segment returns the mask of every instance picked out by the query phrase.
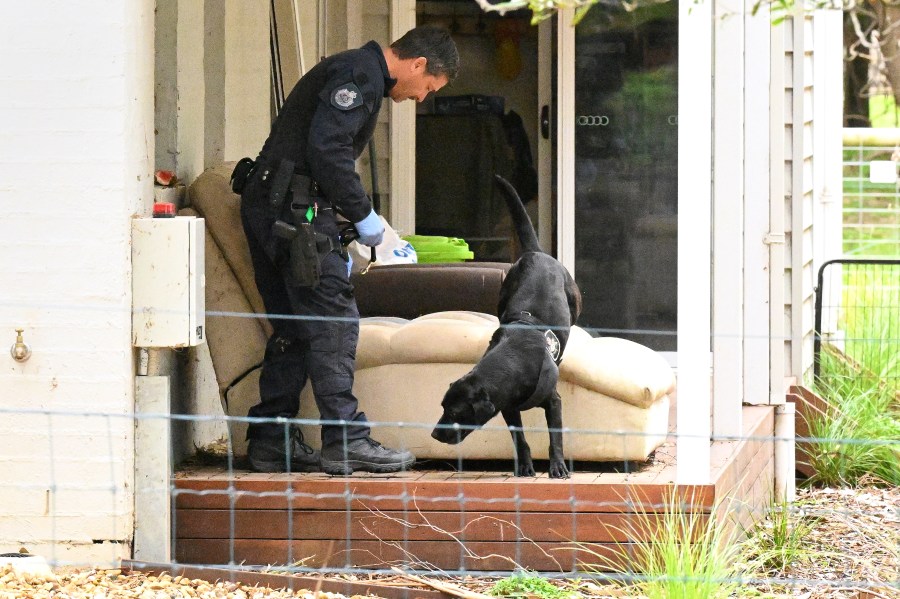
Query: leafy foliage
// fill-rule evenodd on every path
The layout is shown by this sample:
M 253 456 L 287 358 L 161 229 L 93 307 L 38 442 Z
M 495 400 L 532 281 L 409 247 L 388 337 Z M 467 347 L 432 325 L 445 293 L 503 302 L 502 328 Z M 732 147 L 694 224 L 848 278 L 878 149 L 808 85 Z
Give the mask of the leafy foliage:
M 489 592 L 490 595 L 502 597 L 539 597 L 543 599 L 575 599 L 579 594 L 561 589 L 542 577 L 524 572 L 517 572 L 511 576 L 496 582 Z
M 532 11 L 532 21 L 533 25 L 553 16 L 559 9 L 574 8 L 575 12 L 573 20 L 573 25 L 578 23 L 592 6 L 600 0 L 509 0 L 493 4 L 487 0 L 476 0 L 483 11 L 498 12 L 502 14 L 509 11 L 528 9 Z M 626 7 L 630 3 L 622 2 Z M 651 5 L 652 1 L 646 3 Z

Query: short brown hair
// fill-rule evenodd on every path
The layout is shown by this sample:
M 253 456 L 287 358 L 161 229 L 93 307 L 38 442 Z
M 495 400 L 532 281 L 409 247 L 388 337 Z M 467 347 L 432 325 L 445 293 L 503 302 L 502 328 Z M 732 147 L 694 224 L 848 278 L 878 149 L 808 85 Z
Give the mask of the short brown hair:
M 457 76 L 459 68 L 459 55 L 456 45 L 447 29 L 434 26 L 421 26 L 410 30 L 397 40 L 393 42 L 390 46 L 400 59 L 423 57 L 427 59 L 426 70 L 429 74 L 436 76 L 445 75 L 450 82 Z

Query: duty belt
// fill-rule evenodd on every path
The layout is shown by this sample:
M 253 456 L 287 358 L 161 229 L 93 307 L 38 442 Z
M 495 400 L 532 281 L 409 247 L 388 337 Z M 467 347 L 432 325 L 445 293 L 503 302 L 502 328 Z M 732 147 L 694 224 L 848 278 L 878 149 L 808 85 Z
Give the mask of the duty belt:
M 318 183 L 310 176 L 295 172 L 295 162 L 285 159 L 281 159 L 276 167 L 271 162 L 260 159 L 255 167 L 255 171 L 259 172 L 260 179 L 269 190 L 268 199 L 273 208 L 281 209 L 289 192 L 292 197 L 292 203 L 307 205 L 317 204 L 320 209 L 331 209 L 331 204 L 324 200 Z

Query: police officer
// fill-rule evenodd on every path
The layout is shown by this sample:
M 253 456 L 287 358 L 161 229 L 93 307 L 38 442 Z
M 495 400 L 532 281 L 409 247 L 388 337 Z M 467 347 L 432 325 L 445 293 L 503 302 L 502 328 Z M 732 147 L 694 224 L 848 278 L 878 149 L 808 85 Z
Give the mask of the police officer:
M 299 394 L 309 378 L 322 421 L 333 421 L 322 425 L 322 455 L 305 444 L 298 428 L 273 422 L 252 422 L 248 429 L 250 466 L 259 471 L 314 471 L 320 469 L 333 474 L 348 474 L 354 471 L 391 472 L 410 467 L 416 459 L 409 451 L 388 449 L 370 437 L 370 429 L 352 391 L 360 318 L 349 280 L 351 262 L 340 242 L 337 213 L 354 225 L 360 243 L 374 248 L 382 241 L 383 224 L 371 205 L 355 170 L 355 161 L 370 140 L 385 96 L 397 103 L 409 99 L 420 102 L 454 78 L 458 70 L 458 50 L 446 29 L 418 26 L 384 49 L 375 42 L 326 58 L 304 75 L 288 96 L 249 175 L 234 173 L 243 179 L 241 214 L 255 273 L 256 282 L 274 331 L 266 347 L 260 379 L 260 403 L 250 408 L 249 417 L 295 417 L 299 408 Z

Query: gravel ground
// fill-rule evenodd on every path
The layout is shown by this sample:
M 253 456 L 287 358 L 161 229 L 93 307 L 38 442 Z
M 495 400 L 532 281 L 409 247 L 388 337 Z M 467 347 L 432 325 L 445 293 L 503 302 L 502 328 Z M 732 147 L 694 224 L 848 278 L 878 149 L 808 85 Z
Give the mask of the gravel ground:
M 343 595 L 321 592 L 317 595 L 313 591 L 301 590 L 295 592 L 248 586 L 229 582 L 214 582 L 168 575 L 154 576 L 134 571 L 83 569 L 65 569 L 50 575 L 19 573 L 12 571 L 11 566 L 4 566 L 0 571 L 0 599 L 32 598 L 37 599 L 189 599 L 219 599 L 223 598 L 254 599 L 312 598 L 317 596 L 326 599 L 341 599 Z
M 793 524 L 803 523 L 810 528 L 796 557 L 784 570 L 754 573 L 752 577 L 764 581 L 744 587 L 739 597 L 779 597 L 805 599 L 900 599 L 900 489 L 869 487 L 858 489 L 822 489 L 801 491 L 790 518 Z M 0 599 L 36 598 L 137 599 L 227 598 L 248 599 L 312 598 L 343 599 L 344 595 L 323 592 L 276 590 L 227 582 L 213 582 L 164 574 L 159 576 L 118 570 L 64 569 L 45 574 L 14 572 L 10 566 L 0 566 Z M 556 587 L 582 597 L 628 597 L 628 590 L 580 579 L 554 581 Z M 497 579 L 469 576 L 454 580 L 440 579 L 448 594 L 469 599 L 483 598 Z M 398 576 L 385 576 L 385 583 L 397 586 Z M 411 580 L 410 588 L 425 588 Z

